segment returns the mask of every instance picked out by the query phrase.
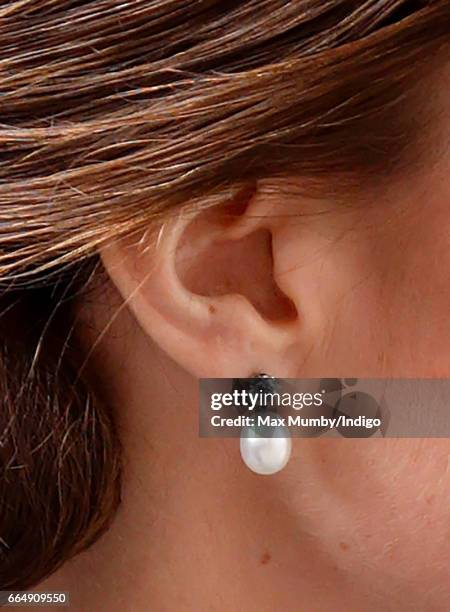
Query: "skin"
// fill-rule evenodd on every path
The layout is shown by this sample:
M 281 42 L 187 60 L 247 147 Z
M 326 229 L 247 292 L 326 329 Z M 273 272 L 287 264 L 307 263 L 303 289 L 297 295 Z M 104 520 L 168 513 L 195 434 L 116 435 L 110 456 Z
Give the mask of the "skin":
M 199 439 L 197 429 L 197 377 L 242 376 L 261 370 L 282 377 L 450 377 L 450 241 L 450 118 L 436 100 L 437 130 L 428 136 L 435 146 L 413 170 L 370 186 L 344 209 L 333 202 L 282 195 L 282 184 L 261 182 L 246 209 L 233 220 L 198 213 L 166 224 L 157 244 L 132 241 L 110 245 L 101 255 L 110 280 L 77 306 L 86 347 L 96 343 L 93 360 L 117 416 L 124 449 L 123 502 L 111 529 L 99 542 L 41 585 L 41 589 L 70 591 L 72 610 L 90 610 L 214 610 L 338 612 L 412 611 L 439 612 L 450 609 L 450 442 L 446 439 L 294 439 L 292 459 L 284 470 L 271 478 L 254 475 L 242 465 L 236 439 Z M 268 235 L 272 242 L 272 260 L 268 248 Z M 287 317 L 286 295 L 291 304 Z M 274 283 L 281 293 L 274 297 Z

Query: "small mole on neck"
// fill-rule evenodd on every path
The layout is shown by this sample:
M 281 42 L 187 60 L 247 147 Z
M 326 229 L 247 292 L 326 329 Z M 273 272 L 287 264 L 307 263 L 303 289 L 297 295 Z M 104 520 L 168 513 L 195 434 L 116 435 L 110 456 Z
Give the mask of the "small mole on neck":
M 261 565 L 265 565 L 269 563 L 271 560 L 271 554 L 267 551 L 263 553 L 260 559 L 260 561 Z

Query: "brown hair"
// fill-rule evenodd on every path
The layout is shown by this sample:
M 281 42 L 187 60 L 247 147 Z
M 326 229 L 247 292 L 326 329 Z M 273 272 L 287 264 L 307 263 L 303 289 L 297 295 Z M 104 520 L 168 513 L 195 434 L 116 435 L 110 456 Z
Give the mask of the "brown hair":
M 417 141 L 420 130 L 413 113 L 415 82 L 432 68 L 450 36 L 450 8 L 448 0 L 297 0 L 250 0 L 181 2 L 177 0 L 12 0 L 0 4 L 0 249 L 1 317 L 0 512 L 0 589 L 28 588 L 55 570 L 60 564 L 92 543 L 106 529 L 119 501 L 120 450 L 110 410 L 101 399 L 101 388 L 78 371 L 82 360 L 69 307 L 95 271 L 97 249 L 109 239 L 146 228 L 157 219 L 187 204 L 216 205 L 259 178 L 302 176 L 308 185 L 337 189 L 397 169 Z

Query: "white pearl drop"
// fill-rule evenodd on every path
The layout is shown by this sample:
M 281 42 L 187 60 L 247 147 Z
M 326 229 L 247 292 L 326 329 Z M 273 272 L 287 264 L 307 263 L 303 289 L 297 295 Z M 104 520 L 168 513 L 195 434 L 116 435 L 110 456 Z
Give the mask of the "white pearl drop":
M 258 433 L 258 428 L 252 427 L 243 427 L 241 432 L 240 445 L 240 450 L 243 461 L 249 469 L 258 474 L 265 475 L 269 475 L 274 474 L 282 470 L 286 465 L 290 457 L 291 453 L 292 444 L 289 430 L 285 427 L 281 426 L 276 426 L 269 428 L 265 428 L 265 433 L 270 435 L 270 437 L 261 437 L 261 429 Z

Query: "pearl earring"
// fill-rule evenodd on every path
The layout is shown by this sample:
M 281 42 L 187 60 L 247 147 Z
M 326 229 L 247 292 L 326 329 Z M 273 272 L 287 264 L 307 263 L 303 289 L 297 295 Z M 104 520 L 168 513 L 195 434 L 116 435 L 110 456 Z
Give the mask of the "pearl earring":
M 234 379 L 233 390 L 245 391 L 252 396 L 254 404 L 253 410 L 245 410 L 246 415 L 251 417 L 251 424 L 242 427 L 240 438 L 240 451 L 243 462 L 253 472 L 263 475 L 272 475 L 282 470 L 290 459 L 292 443 L 289 430 L 286 426 L 278 424 L 273 425 L 269 422 L 278 416 L 272 405 L 269 411 L 265 401 L 265 395 L 277 393 L 278 384 L 275 378 L 266 374 L 260 373 L 249 379 Z

